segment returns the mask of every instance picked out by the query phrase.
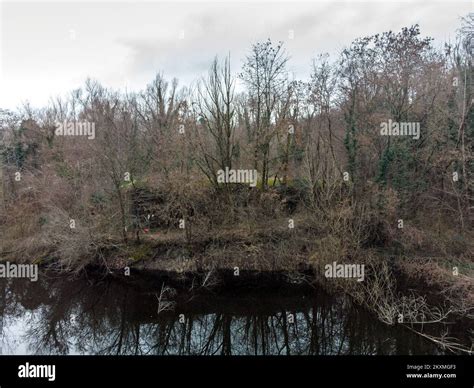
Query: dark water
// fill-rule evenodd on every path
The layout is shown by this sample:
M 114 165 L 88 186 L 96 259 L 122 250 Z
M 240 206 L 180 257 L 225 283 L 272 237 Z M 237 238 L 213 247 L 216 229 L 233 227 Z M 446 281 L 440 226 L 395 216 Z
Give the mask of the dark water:
M 0 346 L 3 354 L 112 354 L 159 355 L 178 354 L 182 355 L 261 354 L 273 355 L 402 354 L 439 354 L 443 352 L 430 342 L 400 326 L 390 327 L 380 323 L 372 316 L 343 297 L 331 297 L 322 291 L 260 291 L 231 293 L 219 292 L 194 295 L 169 292 L 162 299 L 161 308 L 174 308 L 158 313 L 160 288 L 156 291 L 140 291 L 136 288 L 111 280 L 92 281 L 84 279 L 69 280 L 42 276 L 37 283 L 26 280 L 1 280 L 0 285 Z M 164 299 L 175 302 L 165 306 Z

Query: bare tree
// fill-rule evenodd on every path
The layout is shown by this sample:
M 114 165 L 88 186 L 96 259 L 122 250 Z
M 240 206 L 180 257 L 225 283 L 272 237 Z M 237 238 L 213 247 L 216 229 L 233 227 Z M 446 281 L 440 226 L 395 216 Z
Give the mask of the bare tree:
M 278 102 L 284 92 L 288 76 L 286 66 L 289 59 L 283 47 L 282 41 L 275 45 L 274 46 L 270 39 L 262 43 L 257 43 L 253 45 L 250 53 L 246 58 L 241 75 L 240 76 L 246 84 L 248 88 L 252 126 L 254 149 L 254 168 L 261 171 L 263 189 L 266 189 L 269 176 L 269 166 L 270 144 L 275 134 L 275 110 Z M 261 170 L 259 165 L 261 161 Z

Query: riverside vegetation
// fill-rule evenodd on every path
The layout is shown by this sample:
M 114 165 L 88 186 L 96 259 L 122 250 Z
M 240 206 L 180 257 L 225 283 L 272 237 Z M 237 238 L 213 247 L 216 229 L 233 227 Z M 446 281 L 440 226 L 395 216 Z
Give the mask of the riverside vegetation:
M 332 292 L 345 292 L 388 324 L 403 324 L 418 332 L 417 324 L 443 322 L 449 319 L 472 319 L 474 302 L 472 213 L 474 117 L 474 71 L 472 65 L 474 14 L 463 19 L 455 41 L 439 49 L 414 26 L 357 39 L 334 60 L 323 54 L 313 59 L 310 80 L 294 80 L 289 74 L 291 62 L 283 44 L 269 40 L 252 45 L 239 73 L 231 73 L 230 57 L 212 60 L 208 75 L 189 87 L 179 87 L 177 80 L 168 81 L 161 73 L 142 91 L 132 93 L 109 90 L 91 79 L 67 98 L 57 98 L 41 110 L 26 105 L 17 111 L 1 111 L 0 259 L 7 261 L 34 263 L 69 274 L 102 269 L 119 277 L 144 271 L 168 274 L 190 286 L 222 286 L 227 275 L 269 274 L 290 283 L 319 283 Z M 365 270 L 362 281 L 341 277 L 325 278 L 325 266 L 334 263 L 361 265 Z M 453 350 L 470 351 L 467 347 L 445 338 L 429 338 Z M 252 182 L 224 179 L 233 170 L 247 172 Z M 386 123 L 417 129 L 403 134 Z

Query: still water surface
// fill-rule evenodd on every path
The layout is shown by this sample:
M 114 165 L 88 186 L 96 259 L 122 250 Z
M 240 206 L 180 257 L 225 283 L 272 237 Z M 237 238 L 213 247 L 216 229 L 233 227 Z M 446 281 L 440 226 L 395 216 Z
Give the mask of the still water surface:
M 443 352 L 430 342 L 400 326 L 388 327 L 344 297 L 333 297 L 320 290 L 303 291 L 287 290 L 257 291 L 232 293 L 226 292 L 198 294 L 168 293 L 162 300 L 161 309 L 168 307 L 173 309 L 159 312 L 159 299 L 160 289 L 143 291 L 112 279 L 93 281 L 85 279 L 70 279 L 41 276 L 37 283 L 26 280 L 0 280 L 0 346 L 2 354 L 74 354 L 191 355 L 323 355 L 356 354 L 368 355 L 381 354 L 437 354 Z M 172 304 L 164 304 L 165 298 Z

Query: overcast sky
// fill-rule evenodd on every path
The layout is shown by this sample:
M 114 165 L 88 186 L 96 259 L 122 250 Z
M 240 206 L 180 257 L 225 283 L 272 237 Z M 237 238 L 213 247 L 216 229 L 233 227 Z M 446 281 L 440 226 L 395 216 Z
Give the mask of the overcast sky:
M 233 69 L 237 72 L 252 43 L 268 38 L 284 41 L 291 58 L 289 66 L 297 78 L 306 78 L 310 69 L 311 60 L 316 54 L 326 52 L 336 55 L 355 38 L 420 23 L 422 34 L 434 37 L 437 45 L 453 39 L 461 17 L 473 11 L 473 1 L 445 1 L 437 2 L 424 0 L 396 2 L 276 2 L 272 1 L 246 2 L 215 1 L 211 2 L 106 2 L 0 2 L 0 108 L 15 108 L 28 99 L 35 108 L 46 104 L 49 98 L 59 95 L 65 96 L 69 91 L 82 85 L 87 77 L 97 79 L 105 86 L 115 88 L 141 89 L 160 71 L 168 78 L 177 77 L 185 86 L 204 74 L 215 55 L 223 56 L 230 52 Z

